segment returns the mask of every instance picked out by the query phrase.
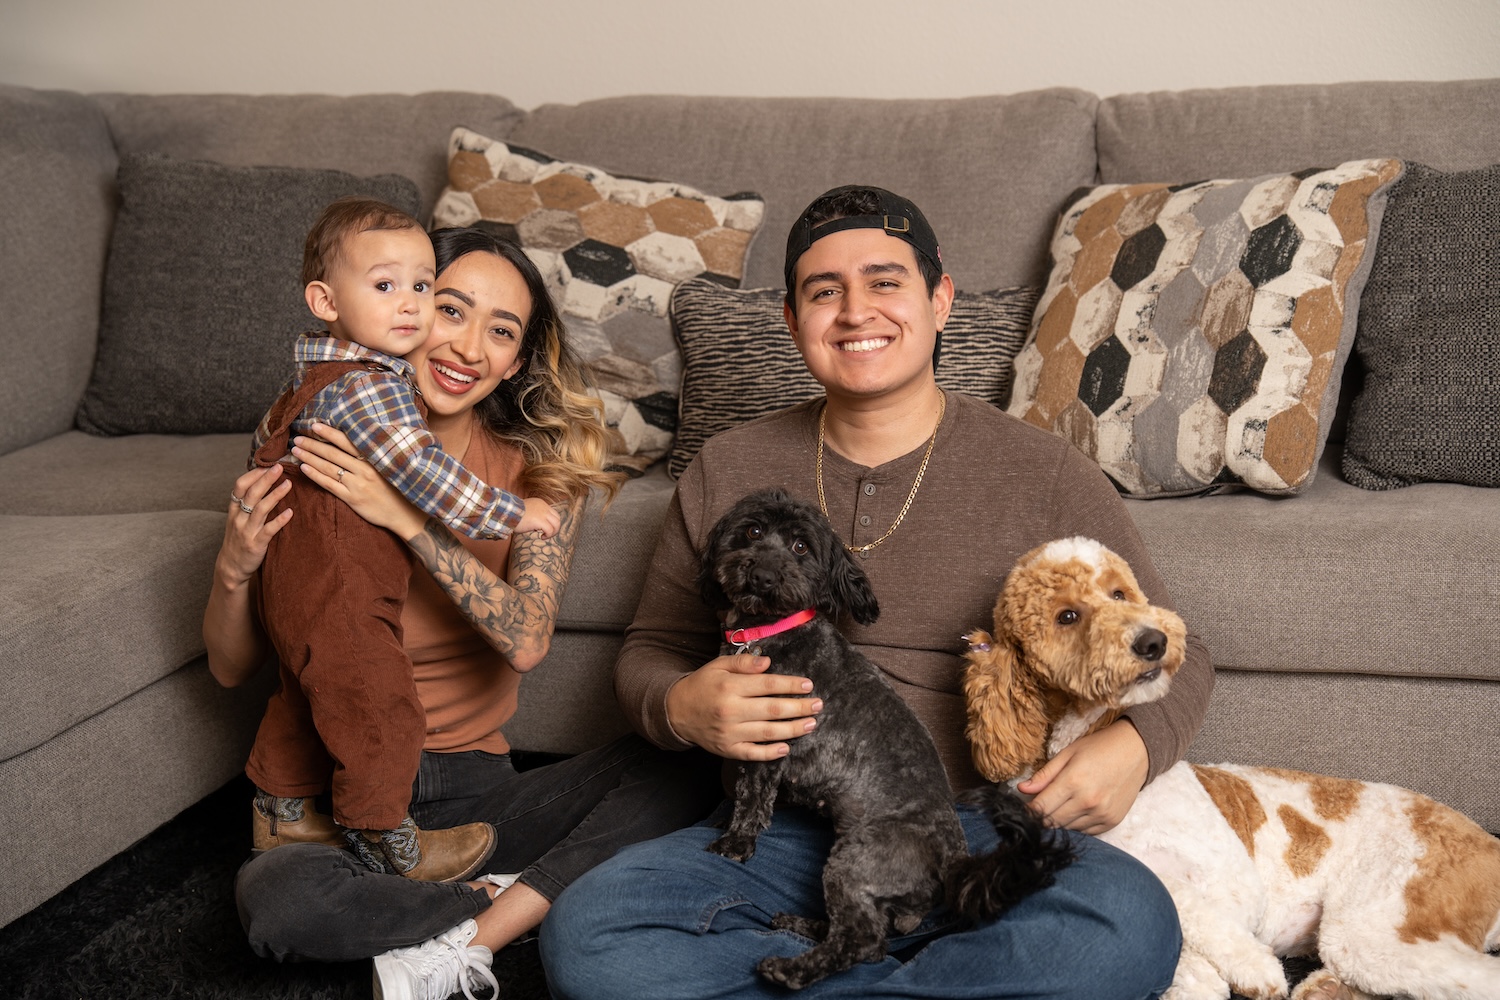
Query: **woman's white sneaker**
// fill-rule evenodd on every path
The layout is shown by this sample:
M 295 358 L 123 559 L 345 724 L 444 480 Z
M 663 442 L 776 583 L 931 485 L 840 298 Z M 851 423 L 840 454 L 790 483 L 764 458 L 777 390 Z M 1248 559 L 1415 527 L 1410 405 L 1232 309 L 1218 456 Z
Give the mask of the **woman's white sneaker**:
M 498 996 L 498 983 L 491 970 L 492 954 L 487 947 L 470 944 L 478 930 L 476 923 L 471 919 L 419 945 L 391 950 L 374 958 L 373 986 L 375 1000 L 443 1000 L 460 991 L 470 1000 L 477 1000 L 475 989 L 488 986 L 491 998 Z

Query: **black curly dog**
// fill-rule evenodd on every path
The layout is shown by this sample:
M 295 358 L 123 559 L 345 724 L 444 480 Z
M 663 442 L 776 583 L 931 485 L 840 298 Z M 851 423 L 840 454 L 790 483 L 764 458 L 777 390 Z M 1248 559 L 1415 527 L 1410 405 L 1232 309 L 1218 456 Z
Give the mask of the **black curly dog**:
M 818 942 L 796 957 L 767 957 L 757 969 L 766 978 L 796 990 L 860 962 L 884 958 L 888 931 L 911 932 L 940 902 L 970 921 L 993 917 L 1044 886 L 1072 860 L 1072 849 L 1046 831 L 1037 817 L 1007 788 L 992 785 L 979 795 L 1000 836 L 1000 847 L 984 856 L 970 857 L 936 746 L 926 728 L 870 661 L 852 648 L 834 625 L 845 612 L 860 624 L 874 623 L 880 611 L 868 579 L 818 509 L 777 489 L 745 496 L 712 529 L 699 581 L 708 605 L 727 610 L 726 638 L 813 608 L 818 613 L 807 622 L 754 641 L 755 650 L 771 659 L 771 672 L 808 677 L 825 704 L 815 731 L 791 741 L 787 757 L 739 765 L 732 816 L 725 833 L 707 849 L 739 862 L 749 860 L 778 800 L 811 808 L 832 820 L 837 835 L 823 872 L 826 920 L 778 913 L 772 924 Z

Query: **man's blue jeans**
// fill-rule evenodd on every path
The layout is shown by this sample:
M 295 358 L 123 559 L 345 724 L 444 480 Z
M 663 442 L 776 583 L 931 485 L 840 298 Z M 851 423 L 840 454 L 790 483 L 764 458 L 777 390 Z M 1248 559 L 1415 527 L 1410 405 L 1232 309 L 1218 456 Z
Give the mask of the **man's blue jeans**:
M 804 810 L 779 809 L 749 862 L 742 864 L 704 850 L 720 832 L 711 821 L 630 847 L 577 880 L 557 900 L 541 931 L 541 955 L 554 996 L 568 1000 L 759 998 L 786 1000 L 785 990 L 760 978 L 754 970 L 764 956 L 800 954 L 811 942 L 792 933 L 769 928 L 776 912 L 822 915 L 822 867 L 833 838 L 829 824 Z M 804 989 L 798 996 L 868 998 L 981 998 L 1014 997 L 1140 1000 L 1159 996 L 1171 984 L 1181 940 L 1174 904 L 1154 874 L 1129 856 L 1092 837 L 1070 834 L 1079 858 L 1049 886 L 995 920 L 966 927 L 940 908 L 911 934 L 893 938 L 885 961 L 861 964 Z M 971 851 L 988 850 L 997 842 L 994 829 L 982 812 L 959 808 Z

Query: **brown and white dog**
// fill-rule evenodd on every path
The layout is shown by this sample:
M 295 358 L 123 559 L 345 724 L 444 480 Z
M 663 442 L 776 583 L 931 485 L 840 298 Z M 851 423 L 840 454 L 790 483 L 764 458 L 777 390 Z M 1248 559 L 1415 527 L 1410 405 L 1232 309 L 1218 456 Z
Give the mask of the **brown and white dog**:
M 1318 954 L 1324 967 L 1299 984 L 1293 1000 L 1399 995 L 1424 1000 L 1500 1000 L 1500 841 L 1461 814 L 1424 796 L 1399 787 L 1269 768 L 1223 765 L 1208 767 L 1181 762 L 1145 787 L 1123 822 L 1101 838 L 1148 864 L 1168 888 L 1178 908 L 1185 943 L 1168 1000 L 1227 997 L 1231 989 L 1255 1000 L 1286 997 L 1289 988 L 1278 956 Z M 965 676 L 969 736 L 977 769 L 989 780 L 1014 782 L 1027 776 L 1068 743 L 1117 719 L 1122 709 L 1164 696 L 1184 657 L 1185 626 L 1175 613 L 1148 603 L 1125 560 L 1093 540 L 1073 537 L 1043 545 L 1024 556 L 1009 575 L 994 609 L 994 633 L 972 632 Z

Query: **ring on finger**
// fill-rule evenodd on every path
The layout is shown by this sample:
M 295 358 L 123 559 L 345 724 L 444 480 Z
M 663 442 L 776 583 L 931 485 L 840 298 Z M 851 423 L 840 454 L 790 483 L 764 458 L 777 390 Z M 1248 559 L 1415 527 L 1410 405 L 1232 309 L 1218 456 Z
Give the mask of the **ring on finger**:
M 251 514 L 254 512 L 254 507 L 247 505 L 244 498 L 231 494 L 231 500 L 237 504 L 244 513 Z
M 342 483 L 343 476 L 347 470 L 339 467 L 337 474 L 337 479 L 339 483 Z

